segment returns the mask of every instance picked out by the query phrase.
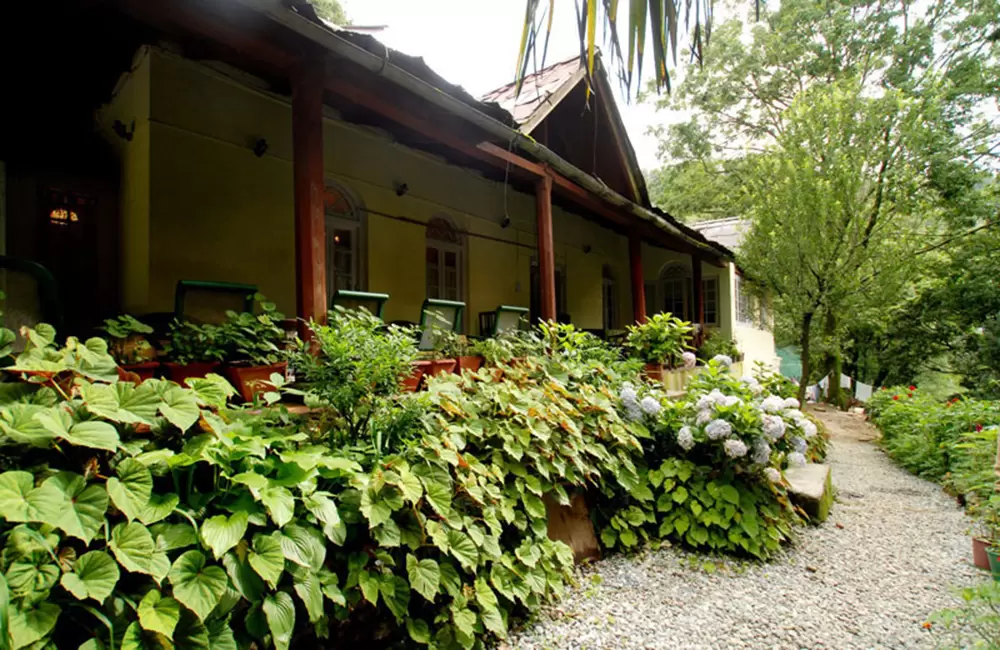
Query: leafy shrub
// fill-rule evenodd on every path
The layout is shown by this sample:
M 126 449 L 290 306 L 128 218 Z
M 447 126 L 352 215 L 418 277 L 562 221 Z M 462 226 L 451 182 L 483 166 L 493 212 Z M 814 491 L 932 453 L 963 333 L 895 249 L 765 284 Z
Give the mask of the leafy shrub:
M 200 325 L 191 322 L 174 320 L 170 325 L 168 334 L 169 338 L 164 348 L 167 358 L 176 363 L 183 365 L 198 362 L 221 362 L 226 358 L 221 333 L 218 327 L 210 324 Z
M 984 476 L 996 455 L 997 427 L 1000 423 L 1000 402 L 969 399 L 953 399 L 943 403 L 914 386 L 879 389 L 869 402 L 869 416 L 882 432 L 882 442 L 888 454 L 909 471 L 929 479 L 943 482 L 957 494 L 973 501 L 987 498 L 993 485 Z
M 996 650 L 1000 649 L 1000 582 L 992 581 L 962 589 L 959 594 L 963 602 L 961 606 L 936 612 L 925 625 L 936 639 L 935 648 L 942 648 Z
M 102 328 L 109 334 L 109 352 L 119 364 L 131 364 L 143 362 L 155 356 L 155 351 L 150 343 L 145 339 L 144 335 L 153 333 L 153 328 L 139 321 L 131 315 L 125 314 L 112 319 L 105 320 Z
M 475 353 L 484 357 L 486 363 L 494 365 L 509 362 L 515 359 L 531 356 L 540 356 L 544 354 L 545 348 L 539 333 L 534 330 L 506 330 L 494 337 L 483 339 L 476 341 L 472 348 Z
M 691 324 L 668 313 L 658 313 L 648 319 L 645 323 L 629 326 L 625 345 L 646 363 L 663 364 L 674 366 L 680 365 L 682 353 L 690 348 L 691 334 L 693 330 Z
M 718 356 L 726 356 L 732 359 L 737 359 L 740 353 L 735 341 L 730 337 L 725 336 L 722 332 L 716 330 L 709 333 L 705 338 L 697 351 L 698 358 L 708 361 Z
M 255 294 L 255 300 L 261 313 L 226 311 L 227 319 L 218 329 L 217 342 L 221 344 L 225 351 L 226 361 L 246 361 L 256 365 L 268 365 L 276 363 L 282 359 L 282 351 L 285 341 L 285 333 L 279 322 L 284 319 L 284 315 L 278 312 L 275 303 L 267 302 L 262 294 Z

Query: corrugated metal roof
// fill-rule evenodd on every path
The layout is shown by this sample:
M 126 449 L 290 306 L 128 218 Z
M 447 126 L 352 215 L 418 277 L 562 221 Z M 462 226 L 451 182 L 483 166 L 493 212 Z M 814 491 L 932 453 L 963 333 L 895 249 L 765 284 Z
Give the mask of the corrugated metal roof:
M 486 103 L 495 103 L 512 115 L 524 133 L 530 133 L 559 102 L 585 75 L 586 71 L 579 55 L 570 59 L 556 63 L 525 77 L 520 94 L 515 96 L 516 85 L 511 83 L 491 91 L 479 99 Z
M 721 245 L 730 250 L 737 251 L 745 234 L 751 225 L 749 221 L 738 217 L 727 218 L 705 221 L 691 224 L 691 228 L 699 232 L 707 239 Z

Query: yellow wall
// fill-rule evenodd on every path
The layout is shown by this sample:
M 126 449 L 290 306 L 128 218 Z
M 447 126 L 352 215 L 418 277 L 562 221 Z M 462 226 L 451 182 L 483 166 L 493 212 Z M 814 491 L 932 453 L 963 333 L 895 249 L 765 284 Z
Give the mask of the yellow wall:
M 256 87 L 256 81 L 237 72 L 213 69 L 152 47 L 130 83 L 147 101 L 146 106 L 123 105 L 123 94 L 107 109 L 108 116 L 126 112 L 139 114 L 145 139 L 123 146 L 123 215 L 129 252 L 124 259 L 126 308 L 137 313 L 171 310 L 175 284 L 180 278 L 254 283 L 288 315 L 295 312 L 295 273 L 292 177 L 291 116 L 288 101 Z M 502 304 L 528 306 L 536 224 L 534 197 L 513 191 L 472 171 L 395 143 L 386 132 L 342 123 L 331 110 L 324 125 L 324 165 L 330 179 L 344 186 L 366 208 L 365 247 L 367 290 L 390 293 L 386 320 L 417 320 L 425 292 L 424 223 L 436 216 L 446 215 L 466 236 L 465 277 L 468 332 L 477 333 L 477 314 Z M 626 238 L 555 205 L 553 211 L 556 263 L 567 272 L 567 309 L 574 323 L 584 328 L 602 327 L 602 267 L 609 264 L 617 283 L 619 325 L 630 323 L 632 314 Z M 266 139 L 268 152 L 260 158 L 251 152 L 255 140 Z M 652 258 L 666 252 L 648 247 L 647 271 L 655 276 Z M 400 198 L 393 190 L 397 183 L 406 183 L 410 191 Z M 500 225 L 506 213 L 512 223 L 505 229 Z
M 121 164 L 121 187 L 119 207 L 122 227 L 121 246 L 121 263 L 128 272 L 121 274 L 121 294 L 126 307 L 148 305 L 150 237 L 150 160 L 151 144 L 150 109 L 151 65 L 150 49 L 143 47 L 136 52 L 130 72 L 122 76 L 115 88 L 112 101 L 99 112 L 97 119 L 102 132 L 118 152 Z M 127 141 L 115 134 L 111 128 L 117 119 L 132 131 L 132 139 Z

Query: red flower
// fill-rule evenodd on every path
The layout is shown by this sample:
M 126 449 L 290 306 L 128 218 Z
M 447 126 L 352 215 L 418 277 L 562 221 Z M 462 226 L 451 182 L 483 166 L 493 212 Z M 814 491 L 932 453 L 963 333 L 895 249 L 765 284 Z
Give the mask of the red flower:
M 894 395 L 893 398 L 894 401 L 898 401 L 899 397 L 899 395 Z
M 908 397 L 912 398 L 914 396 L 913 392 L 909 392 L 911 393 L 908 393 Z
M 981 432 L 983 429 L 983 425 L 979 423 L 978 422 L 975 426 L 976 432 Z
M 907 388 L 911 391 L 915 391 L 916 390 L 916 386 L 912 385 L 911 385 Z

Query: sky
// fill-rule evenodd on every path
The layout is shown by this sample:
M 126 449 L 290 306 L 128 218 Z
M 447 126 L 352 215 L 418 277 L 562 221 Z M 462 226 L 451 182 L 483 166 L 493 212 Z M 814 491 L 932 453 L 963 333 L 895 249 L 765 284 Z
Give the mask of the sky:
M 352 23 L 358 25 L 386 25 L 387 29 L 374 35 L 391 48 L 416 56 L 422 56 L 428 65 L 450 82 L 460 85 L 476 97 L 513 80 L 524 17 L 524 0 L 340 0 Z M 612 80 L 618 106 L 641 167 L 646 170 L 658 167 L 656 138 L 645 133 L 650 125 L 678 119 L 655 111 L 652 103 L 637 104 L 634 98 L 628 103 L 617 83 Z M 555 19 L 546 64 L 570 58 L 580 51 L 572 2 L 556 2 Z

